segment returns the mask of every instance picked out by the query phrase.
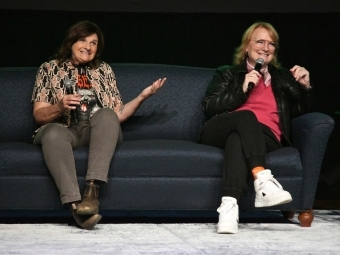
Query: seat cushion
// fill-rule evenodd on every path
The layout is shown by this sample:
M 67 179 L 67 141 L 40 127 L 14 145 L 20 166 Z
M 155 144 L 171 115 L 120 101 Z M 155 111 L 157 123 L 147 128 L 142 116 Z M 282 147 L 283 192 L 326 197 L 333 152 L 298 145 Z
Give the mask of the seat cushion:
M 110 166 L 108 183 L 101 188 L 101 208 L 118 210 L 165 209 L 216 209 L 219 203 L 222 189 L 222 182 L 223 150 L 214 147 L 197 144 L 189 141 L 171 140 L 139 140 L 135 141 L 127 141 L 117 148 Z M 10 194 L 3 198 L 0 209 L 57 209 L 61 207 L 57 188 L 45 164 L 41 147 L 32 144 L 15 142 L 17 143 L 0 143 L 0 194 Z M 277 151 L 267 154 L 268 167 L 272 169 L 273 174 L 279 181 L 294 197 L 294 201 L 282 207 L 287 209 L 298 208 L 301 202 L 301 187 L 303 182 L 301 166 L 297 150 L 293 148 L 283 148 Z M 87 166 L 88 148 L 75 148 L 74 153 L 80 188 L 83 190 Z M 241 208 L 253 208 L 254 202 L 254 188 L 251 180 L 245 195 L 240 202 Z M 164 205 L 164 198 L 168 199 Z
M 223 159 L 224 154 L 223 150 L 214 147 L 198 144 L 190 141 L 174 140 L 139 140 L 135 141 L 127 141 L 118 147 L 111 162 L 109 173 L 109 177 L 186 177 L 190 176 L 201 177 L 219 177 L 222 175 Z M 44 160 L 41 147 L 32 144 L 15 142 L 16 143 L 0 143 L 0 176 L 19 175 L 25 176 L 30 175 L 36 176 L 50 175 Z M 277 177 L 298 177 L 302 176 L 302 168 L 298 151 L 294 148 L 287 147 L 267 154 L 266 156 L 268 168 L 272 169 L 273 174 Z M 76 148 L 74 151 L 78 176 L 85 176 L 87 167 L 88 147 Z
M 302 166 L 301 162 L 300 155 L 297 149 L 292 147 L 285 147 L 280 149 L 266 154 L 266 160 L 267 168 L 272 170 L 272 175 L 273 173 L 275 177 L 300 177 L 303 175 L 302 170 Z

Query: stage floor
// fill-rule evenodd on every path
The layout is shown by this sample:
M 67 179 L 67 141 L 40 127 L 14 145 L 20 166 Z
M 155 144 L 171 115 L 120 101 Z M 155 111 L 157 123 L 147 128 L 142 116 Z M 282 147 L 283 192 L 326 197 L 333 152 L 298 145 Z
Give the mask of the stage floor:
M 121 223 L 100 223 L 91 231 L 82 230 L 64 223 L 50 223 L 0 224 L 0 254 L 134 254 L 212 254 L 216 255 L 223 254 L 310 254 L 340 254 L 340 210 L 317 210 L 313 212 L 315 217 L 311 228 L 301 228 L 297 219 L 298 214 L 291 220 L 283 220 L 279 211 L 254 211 L 241 213 L 241 221 L 238 234 L 230 235 L 224 235 L 216 234 L 216 223 Z

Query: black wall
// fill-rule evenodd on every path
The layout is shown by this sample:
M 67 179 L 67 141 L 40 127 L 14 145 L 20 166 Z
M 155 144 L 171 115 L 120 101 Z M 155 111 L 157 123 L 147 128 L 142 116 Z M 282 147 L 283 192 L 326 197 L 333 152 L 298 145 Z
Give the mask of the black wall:
M 340 12 L 340 2 L 335 0 L 258 0 L 194 0 L 106 0 L 42 0 L 0 0 L 0 5 L 1 9 L 24 10 L 50 10 L 54 11 L 58 10 L 67 11 L 82 11 L 121 12 L 132 12 L 143 13 L 141 12 L 152 13 L 154 12 L 159 13 L 317 13 Z
M 0 50 L 1 48 L 0 67 L 17 66 L 38 66 L 52 56 L 61 43 L 63 37 L 68 27 L 79 20 L 90 20 L 97 23 L 105 33 L 106 45 L 102 59 L 108 62 L 137 63 L 157 63 L 179 65 L 185 65 L 214 68 L 220 65 L 231 63 L 235 47 L 239 45 L 242 34 L 247 27 L 254 22 L 260 20 L 272 23 L 279 33 L 281 38 L 280 43 L 279 58 L 283 66 L 288 67 L 298 64 L 307 68 L 311 73 L 312 80 L 318 85 L 317 109 L 324 112 L 333 112 L 340 109 L 340 91 L 338 69 L 340 37 L 338 33 L 340 29 L 340 13 L 189 13 L 132 13 L 98 12 L 11 10 L 0 10 L 1 31 Z

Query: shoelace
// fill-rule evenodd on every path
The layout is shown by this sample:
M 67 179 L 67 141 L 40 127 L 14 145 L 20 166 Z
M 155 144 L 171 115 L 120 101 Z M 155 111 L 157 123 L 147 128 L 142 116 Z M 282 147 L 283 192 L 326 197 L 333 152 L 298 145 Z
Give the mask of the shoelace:
M 262 190 L 266 185 L 268 181 L 272 181 L 274 185 L 275 185 L 279 188 L 282 189 L 282 187 L 278 181 L 274 178 L 273 179 L 273 175 L 264 175 L 266 176 L 262 176 L 261 179 L 259 187 L 259 190 Z
M 230 211 L 234 206 L 234 204 L 230 204 L 226 205 L 221 205 L 217 210 L 218 213 L 226 213 Z

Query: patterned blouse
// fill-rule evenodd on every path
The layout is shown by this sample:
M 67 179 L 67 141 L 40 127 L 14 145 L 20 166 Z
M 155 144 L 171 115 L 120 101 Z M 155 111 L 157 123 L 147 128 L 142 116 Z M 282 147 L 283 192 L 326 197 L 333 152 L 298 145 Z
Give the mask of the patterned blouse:
M 78 70 L 69 61 L 63 63 L 61 67 L 58 66 L 58 62 L 55 60 L 43 63 L 38 70 L 32 96 L 31 102 L 45 102 L 53 105 L 58 103 L 66 93 L 66 89 L 64 84 L 67 79 L 74 81 L 74 85 L 76 85 L 78 74 Z M 109 108 L 117 112 L 123 103 L 122 99 L 116 84 L 116 79 L 111 67 L 103 61 L 97 69 L 91 69 L 90 67 L 86 67 L 86 74 L 92 86 L 95 90 L 99 102 L 103 108 Z M 54 121 L 69 127 L 71 120 L 70 111 L 66 111 L 58 118 Z M 74 86 L 72 91 L 75 91 Z

